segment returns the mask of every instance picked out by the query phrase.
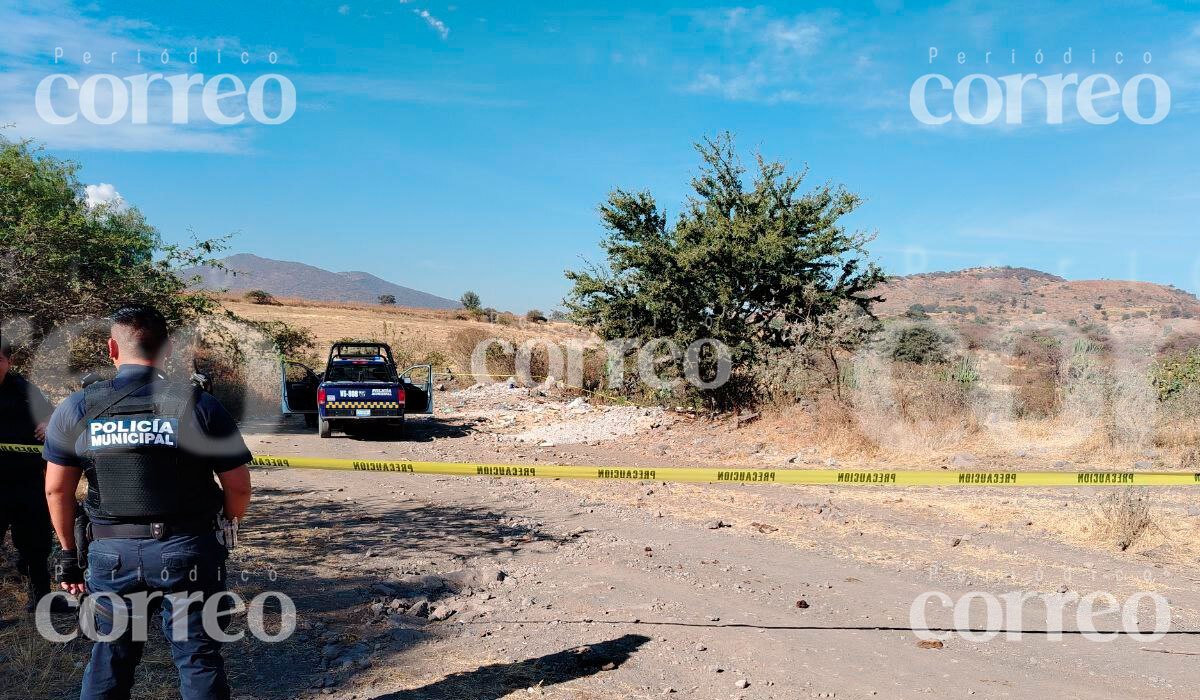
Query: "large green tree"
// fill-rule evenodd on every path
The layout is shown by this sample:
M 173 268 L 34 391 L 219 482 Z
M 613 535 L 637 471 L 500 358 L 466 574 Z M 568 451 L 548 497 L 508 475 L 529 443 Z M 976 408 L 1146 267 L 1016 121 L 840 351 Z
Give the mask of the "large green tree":
M 0 138 L 0 320 L 22 317 L 30 321 L 35 338 L 68 319 L 104 316 L 120 303 L 149 303 L 160 309 L 173 323 L 181 323 L 217 307 L 212 295 L 187 289 L 189 283 L 176 273 L 183 267 L 212 262 L 211 257 L 223 247 L 223 239 L 199 241 L 188 247 L 164 244 L 159 234 L 136 208 L 106 205 L 90 207 L 76 174 L 78 165 L 52 156 L 27 142 L 15 143 Z
M 863 199 L 841 186 L 827 183 L 802 191 L 807 169 L 790 174 L 782 163 L 757 157 L 752 182 L 737 155 L 732 135 L 726 134 L 696 145 L 703 164 L 691 183 L 694 192 L 680 216 L 672 223 L 649 192 L 614 191 L 599 209 L 608 234 L 602 243 L 608 264 L 565 273 L 574 286 L 565 302 L 575 320 L 593 329 L 604 339 L 670 337 L 683 347 L 702 337 L 719 340 L 731 349 L 735 372 L 746 370 L 773 352 L 806 344 L 823 325 L 818 322 L 850 307 L 869 313 L 878 296 L 872 291 L 885 277 L 878 266 L 868 261 L 866 247 L 874 234 L 847 230 L 840 221 L 859 207 Z

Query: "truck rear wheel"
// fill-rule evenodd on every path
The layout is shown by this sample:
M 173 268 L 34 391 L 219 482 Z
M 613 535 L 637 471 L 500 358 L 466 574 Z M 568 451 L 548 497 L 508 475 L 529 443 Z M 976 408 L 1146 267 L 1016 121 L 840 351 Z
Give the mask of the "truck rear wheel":
M 331 426 L 329 420 L 320 420 L 318 429 L 319 437 L 322 438 L 329 438 L 331 435 Z

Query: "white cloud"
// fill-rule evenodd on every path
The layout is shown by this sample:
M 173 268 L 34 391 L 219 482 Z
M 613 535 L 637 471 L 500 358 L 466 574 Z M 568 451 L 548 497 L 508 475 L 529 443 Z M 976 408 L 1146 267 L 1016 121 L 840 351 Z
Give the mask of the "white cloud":
M 339 14 L 344 15 L 348 15 L 351 9 L 348 4 L 344 4 L 339 6 L 337 10 Z
M 173 124 L 171 102 L 156 93 L 151 95 L 147 124 L 133 124 L 129 118 L 110 125 L 98 125 L 81 118 L 68 125 L 49 124 L 36 112 L 34 98 L 36 86 L 51 73 L 68 73 L 82 82 L 84 70 L 79 64 L 85 50 L 101 56 L 103 62 L 92 71 L 124 76 L 145 73 L 147 69 L 136 61 L 139 49 L 146 55 L 150 47 L 173 47 L 170 66 L 184 72 L 189 69 L 185 52 L 193 47 L 210 65 L 218 49 L 228 55 L 246 50 L 252 57 L 266 57 L 269 47 L 245 46 L 238 38 L 224 36 L 204 37 L 177 35 L 144 21 L 112 16 L 99 19 L 58 0 L 49 0 L 38 4 L 14 6 L 0 3 L 0 26 L 5 27 L 5 41 L 0 43 L 0 125 L 13 124 L 12 135 L 18 138 L 33 138 L 50 147 L 87 150 L 244 153 L 254 132 L 249 124 L 233 127 L 216 127 L 199 112 L 199 91 L 194 91 L 188 105 L 188 121 L 184 124 Z M 73 110 L 66 90 L 52 98 L 56 110 L 65 115 L 79 108 L 77 100 Z M 97 95 L 97 110 L 104 115 L 111 105 L 104 94 Z M 291 60 L 285 51 L 279 51 L 279 63 L 291 66 Z M 56 62 L 53 51 L 60 46 L 64 56 Z M 165 84 L 159 82 L 152 92 Z
M 114 185 L 107 183 L 101 183 L 97 185 L 86 185 L 85 190 L 85 197 L 87 208 L 94 209 L 101 206 L 107 206 L 114 211 L 120 211 L 126 208 L 123 197 L 116 189 Z
M 704 11 L 693 16 L 701 26 L 718 33 L 724 45 L 719 61 L 701 67 L 693 80 L 685 82 L 683 89 L 689 93 L 713 95 L 727 100 L 772 103 L 804 101 L 811 77 L 813 57 L 821 48 L 832 28 L 828 22 L 806 15 L 774 17 L 765 8 L 738 8 L 718 12 Z
M 421 9 L 414 9 L 413 13 L 425 20 L 426 23 L 440 35 L 443 40 L 447 39 L 449 34 L 449 29 L 444 22 L 431 14 L 427 10 Z
M 815 51 L 823 34 L 821 27 L 805 19 L 794 19 L 790 20 L 778 20 L 769 22 L 765 29 L 765 40 L 778 49 L 803 54 L 809 54 Z

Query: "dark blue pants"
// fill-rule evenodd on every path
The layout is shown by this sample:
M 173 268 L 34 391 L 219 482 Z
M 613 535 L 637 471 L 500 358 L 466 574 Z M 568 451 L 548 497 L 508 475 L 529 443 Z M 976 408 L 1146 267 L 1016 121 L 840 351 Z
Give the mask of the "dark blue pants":
M 87 588 L 90 594 L 109 592 L 126 596 L 137 593 L 162 593 L 164 598 L 158 599 L 162 631 L 168 641 L 180 678 L 180 693 L 183 700 L 229 700 L 230 693 L 218 642 L 205 632 L 202 622 L 203 602 L 214 594 L 225 590 L 224 569 L 226 550 L 213 535 L 170 536 L 164 540 L 142 539 L 105 539 L 91 542 L 88 558 Z M 135 669 L 141 658 L 145 641 L 135 641 L 134 634 L 138 628 L 149 629 L 148 620 L 135 624 L 136 607 L 126 598 L 125 603 L 129 623 L 124 634 L 113 642 L 95 642 L 82 685 L 81 700 L 127 700 L 130 696 Z M 102 636 L 113 632 L 114 614 L 109 600 L 97 598 L 96 630 Z M 186 595 L 199 592 L 204 598 L 187 606 L 165 594 Z M 176 640 L 174 631 L 181 626 L 187 631 Z

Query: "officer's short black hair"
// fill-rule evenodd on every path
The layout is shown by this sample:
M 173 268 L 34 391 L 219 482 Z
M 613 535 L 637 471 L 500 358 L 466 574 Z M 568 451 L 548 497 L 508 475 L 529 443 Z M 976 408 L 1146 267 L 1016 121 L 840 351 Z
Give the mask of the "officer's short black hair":
M 121 307 L 111 314 L 112 327 L 111 334 L 122 349 L 142 359 L 151 360 L 157 359 L 168 341 L 168 327 L 165 318 L 159 311 L 147 305 L 132 304 Z

